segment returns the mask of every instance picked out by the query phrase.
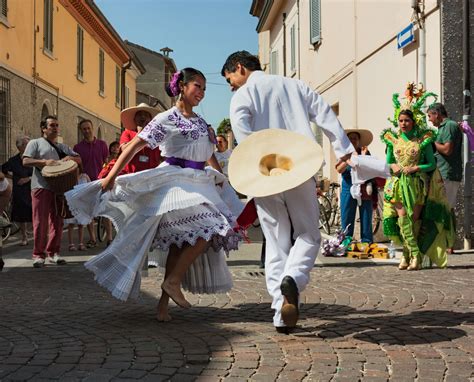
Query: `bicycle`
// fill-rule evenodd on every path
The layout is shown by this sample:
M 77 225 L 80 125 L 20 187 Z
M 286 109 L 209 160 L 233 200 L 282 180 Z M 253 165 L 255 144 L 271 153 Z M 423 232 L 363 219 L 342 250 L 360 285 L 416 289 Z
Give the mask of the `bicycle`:
M 320 226 L 327 234 L 331 233 L 332 228 L 336 228 L 340 226 L 340 217 L 339 198 L 337 190 L 340 186 L 337 182 L 331 182 L 328 189 L 325 193 L 319 193 L 318 198 L 320 210 L 320 216 L 319 220 Z
M 9 215 L 10 214 L 6 211 L 11 209 L 11 205 L 9 205 L 2 215 L 4 219 L 4 220 L 9 224 L 5 226 L 1 228 L 0 228 L 3 241 L 7 241 L 9 237 L 14 235 L 20 231 L 20 227 L 16 222 L 12 222 Z
M 100 243 L 101 242 L 105 241 L 107 236 L 106 222 L 108 219 L 104 217 L 100 216 L 96 218 L 95 217 L 97 227 L 96 228 L 96 233 L 97 239 Z M 114 237 L 115 231 L 114 227 L 110 221 L 110 223 L 112 226 L 112 237 Z

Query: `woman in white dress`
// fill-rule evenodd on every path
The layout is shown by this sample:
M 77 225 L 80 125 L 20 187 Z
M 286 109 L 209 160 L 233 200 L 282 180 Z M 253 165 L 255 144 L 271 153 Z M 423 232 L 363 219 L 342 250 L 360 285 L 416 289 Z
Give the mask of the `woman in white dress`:
M 167 321 L 171 319 L 168 313 L 169 298 L 183 308 L 191 307 L 181 291 L 181 286 L 194 293 L 215 293 L 228 291 L 233 284 L 226 264 L 224 252 L 235 249 L 242 236 L 234 230 L 236 215 L 240 213 L 240 205 L 235 203 L 225 176 L 215 170 L 220 168 L 213 154 L 215 139 L 213 130 L 208 128 L 206 121 L 192 110 L 204 97 L 206 82 L 204 75 L 196 69 L 186 68 L 174 74 L 166 89 L 169 95 L 178 99 L 174 107 L 156 116 L 127 146 L 106 178 L 74 189 L 66 194 L 70 209 L 79 221 L 98 215 L 110 218 L 117 229 L 117 236 L 104 252 L 87 262 L 85 266 L 95 273 L 97 281 L 112 292 L 115 297 L 124 300 L 138 295 L 140 284 L 140 269 L 148 251 L 157 248 L 169 252 L 166 261 L 165 278 L 161 286 L 162 296 L 158 305 L 158 320 Z M 147 145 L 152 149 L 159 146 L 165 161 L 156 168 L 122 176 L 117 176 L 135 154 Z M 214 169 L 205 167 L 206 160 Z

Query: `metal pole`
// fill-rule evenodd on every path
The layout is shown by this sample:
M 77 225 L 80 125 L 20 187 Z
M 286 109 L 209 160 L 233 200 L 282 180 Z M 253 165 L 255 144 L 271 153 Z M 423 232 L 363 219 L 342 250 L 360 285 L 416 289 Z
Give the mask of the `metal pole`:
M 470 72 L 470 27 L 469 0 L 463 0 L 463 83 L 464 87 L 463 94 L 463 121 L 469 121 L 471 114 Z M 464 161 L 464 249 L 471 249 L 471 225 L 472 203 L 472 184 L 471 179 L 472 165 L 470 162 L 470 151 L 468 145 L 467 138 L 465 138 L 463 143 Z

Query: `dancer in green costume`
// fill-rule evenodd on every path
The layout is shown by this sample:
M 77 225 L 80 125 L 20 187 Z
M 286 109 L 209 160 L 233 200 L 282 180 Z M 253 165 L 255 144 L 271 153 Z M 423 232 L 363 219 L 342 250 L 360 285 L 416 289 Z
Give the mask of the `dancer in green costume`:
M 392 177 L 386 184 L 384 192 L 384 234 L 390 238 L 403 245 L 403 255 L 398 269 L 418 270 L 425 264 L 435 263 L 439 267 L 444 268 L 447 264 L 446 248 L 453 244 L 454 236 L 454 228 L 441 177 L 437 169 L 432 146 L 437 134 L 432 130 L 420 125 L 424 123 L 424 116 L 419 108 L 430 93 L 421 97 L 413 104 L 410 97 L 402 109 L 394 96 L 395 109 L 395 119 L 391 122 L 398 125 L 399 131 L 388 129 L 382 132 L 381 138 L 387 145 L 387 161 L 390 165 Z

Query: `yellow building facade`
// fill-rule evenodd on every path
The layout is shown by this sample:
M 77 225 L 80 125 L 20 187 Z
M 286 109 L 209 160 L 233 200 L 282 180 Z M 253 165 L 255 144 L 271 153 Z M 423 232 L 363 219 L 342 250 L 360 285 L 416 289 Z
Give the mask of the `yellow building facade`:
M 0 162 L 15 153 L 15 141 L 18 136 L 27 135 L 33 138 L 40 137 L 39 123 L 47 115 L 58 115 L 63 142 L 73 147 L 81 138 L 76 125 L 81 119 L 89 119 L 93 122 L 96 136 L 110 143 L 120 136 L 120 113 L 121 109 L 135 104 L 136 78 L 145 71 L 139 60 L 133 60 L 123 41 L 94 3 L 90 0 L 2 0 L 0 19 Z

